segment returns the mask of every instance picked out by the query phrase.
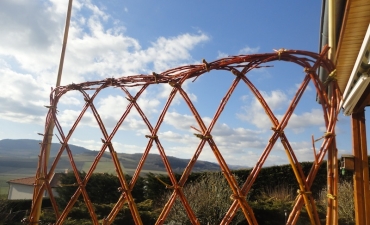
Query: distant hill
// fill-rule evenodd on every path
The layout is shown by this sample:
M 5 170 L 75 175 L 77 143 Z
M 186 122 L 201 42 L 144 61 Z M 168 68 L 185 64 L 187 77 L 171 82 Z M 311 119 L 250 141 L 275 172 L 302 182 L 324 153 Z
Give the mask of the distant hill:
M 40 140 L 18 139 L 4 139 L 0 141 L 0 175 L 6 171 L 13 173 L 12 168 L 17 169 L 17 171 L 28 172 L 34 168 L 33 174 L 36 169 L 37 160 L 40 150 Z M 94 151 L 78 146 L 69 144 L 73 154 L 77 169 L 86 171 L 88 170 L 98 153 L 98 151 Z M 117 153 L 122 166 L 127 173 L 131 174 L 136 168 L 141 158 L 142 154 L 140 153 L 131 154 L 121 153 Z M 165 172 L 166 170 L 164 164 L 160 155 L 156 154 L 149 154 L 146 160 L 143 168 L 144 172 Z M 107 151 L 103 156 L 98 165 L 96 172 L 115 172 L 110 154 Z M 168 156 L 169 163 L 174 171 L 175 172 L 179 173 L 185 169 L 190 159 L 184 159 Z M 194 166 L 193 171 L 219 171 L 220 169 L 218 164 L 210 162 L 198 160 Z M 72 169 L 69 159 L 66 153 L 64 152 L 58 164 L 57 170 L 61 171 L 67 169 Z M 51 147 L 50 158 L 50 162 L 54 160 L 57 153 L 60 147 L 60 143 L 53 143 Z M 235 168 L 235 166 L 230 166 L 231 168 Z
M 40 149 L 41 140 L 21 139 L 2 139 L 4 140 L 0 140 L 0 157 L 36 157 L 39 155 Z M 87 149 L 79 146 L 71 145 L 72 144 L 69 145 L 72 150 L 74 154 L 78 154 L 87 153 L 91 151 Z M 56 155 L 59 150 L 61 144 L 57 143 L 52 143 L 50 153 L 51 157 L 52 156 Z
M 38 161 L 38 156 L 40 153 L 40 140 L 18 139 L 15 140 L 5 139 L 0 141 L 0 195 L 8 192 L 8 186 L 7 181 L 18 178 L 34 176 L 36 172 Z M 69 145 L 72 151 L 75 164 L 78 170 L 88 172 L 99 151 L 93 151 L 79 146 Z M 141 176 L 150 172 L 157 174 L 167 174 L 164 164 L 160 155 L 156 154 L 149 154 L 145 162 L 141 171 Z M 137 167 L 142 156 L 142 153 L 129 154 L 125 153 L 117 153 L 118 157 L 121 163 L 122 168 L 126 174 L 133 175 Z M 110 153 L 105 152 L 98 164 L 94 172 L 107 173 L 115 174 L 116 172 Z M 198 160 L 192 170 L 193 172 L 216 171 L 220 171 L 220 166 L 215 163 Z M 181 173 L 189 163 L 190 159 L 184 159 L 168 156 L 169 162 L 174 173 Z M 55 172 L 60 172 L 71 171 L 72 167 L 68 155 L 64 152 L 58 162 Z M 50 159 L 49 162 L 53 162 L 60 147 L 59 143 L 53 143 L 51 147 Z M 240 169 L 240 167 L 230 165 L 230 169 Z

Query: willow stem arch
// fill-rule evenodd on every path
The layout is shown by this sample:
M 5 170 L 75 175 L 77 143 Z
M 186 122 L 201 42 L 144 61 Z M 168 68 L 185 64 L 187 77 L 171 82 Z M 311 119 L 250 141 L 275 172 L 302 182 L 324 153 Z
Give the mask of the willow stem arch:
M 329 155 L 328 162 L 336 160 L 335 135 L 335 127 L 340 107 L 341 95 L 335 77 L 335 69 L 333 63 L 327 58 L 328 46 L 319 54 L 307 51 L 281 49 L 271 53 L 233 56 L 210 62 L 203 60 L 203 64 L 182 66 L 168 70 L 158 74 L 146 75 L 137 75 L 93 81 L 56 87 L 50 94 L 50 104 L 45 123 L 45 131 L 43 143 L 47 143 L 48 129 L 54 125 L 61 146 L 53 162 L 48 167 L 45 144 L 41 144 L 39 161 L 36 173 L 36 183 L 30 215 L 36 210 L 34 203 L 41 199 L 45 191 L 49 193 L 55 215 L 55 224 L 63 224 L 72 208 L 81 194 L 90 215 L 93 224 L 100 224 L 85 188 L 103 154 L 109 151 L 121 185 L 122 194 L 110 212 L 103 220 L 102 224 L 111 224 L 124 204 L 128 204 L 135 224 L 143 224 L 134 199 L 131 193 L 153 145 L 158 149 L 171 182 L 172 194 L 159 216 L 156 223 L 163 225 L 176 198 L 180 199 L 192 224 L 200 224 L 185 195 L 182 190 L 195 164 L 205 145 L 208 144 L 216 158 L 233 194 L 230 207 L 220 224 L 230 224 L 236 212 L 240 208 L 249 224 L 258 225 L 257 221 L 246 197 L 273 147 L 280 140 L 295 174 L 299 187 L 298 194 L 293 208 L 287 220 L 287 224 L 296 224 L 302 207 L 305 206 L 309 216 L 311 224 L 320 224 L 314 200 L 310 193 L 310 189 L 321 164 L 328 151 L 333 151 Z M 273 132 L 261 155 L 243 185 L 238 185 L 212 135 L 212 131 L 214 127 L 235 89 L 239 85 L 245 85 L 259 101 L 271 122 Z M 310 82 L 315 86 L 317 97 L 322 107 L 326 130 L 320 149 L 314 149 L 314 162 L 309 174 L 305 176 L 294 152 L 284 131 L 297 105 Z M 176 95 L 181 96 L 188 106 L 199 128 L 199 144 L 179 180 L 176 179 L 158 133 L 166 114 Z M 272 61 L 283 61 L 295 63 L 304 68 L 305 76 L 282 119 L 278 120 L 259 91 L 246 76 L 250 71 Z M 182 85 L 188 79 L 196 79 L 200 76 L 214 70 L 220 70 L 229 71 L 235 78 L 228 90 L 222 99 L 208 128 Z M 130 182 L 126 180 L 114 147 L 112 140 L 132 109 L 136 109 L 148 129 L 147 144 L 139 163 Z M 88 109 L 90 109 L 101 131 L 102 137 L 102 145 L 94 161 L 84 177 L 80 178 L 69 144 L 72 135 Z M 50 180 L 64 151 L 66 151 L 77 180 L 77 190 L 64 209 L 59 209 L 56 202 L 55 197 L 51 191 Z M 93 101 L 102 90 L 107 88 L 118 88 L 122 91 L 129 103 L 111 133 L 108 132 Z M 172 88 L 166 103 L 155 124 L 151 124 L 137 101 L 149 86 L 158 84 L 170 84 Z M 65 133 L 58 119 L 57 108 L 59 100 L 70 91 L 80 92 L 85 103 L 79 115 L 69 131 Z M 326 219 L 335 218 L 336 210 L 332 203 L 336 201 L 328 197 L 329 205 Z M 327 71 L 330 75 L 327 81 L 322 82 L 316 72 L 319 68 Z M 135 86 L 140 88 L 135 94 L 129 93 L 128 88 Z M 336 196 L 336 190 L 331 189 L 333 193 L 328 193 Z M 337 176 L 329 182 L 336 183 Z M 86 91 L 93 91 L 92 96 L 88 95 Z M 28 220 L 33 221 L 34 217 Z

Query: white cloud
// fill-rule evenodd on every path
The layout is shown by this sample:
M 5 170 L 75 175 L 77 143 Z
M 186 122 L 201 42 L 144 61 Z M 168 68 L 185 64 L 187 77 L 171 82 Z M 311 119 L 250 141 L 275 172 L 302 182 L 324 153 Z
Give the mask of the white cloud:
M 215 137 L 215 141 L 226 162 L 231 165 L 238 165 L 247 167 L 251 167 L 255 166 L 261 156 L 262 152 L 267 144 L 265 141 L 261 141 L 258 145 L 258 151 L 239 144 L 244 138 L 252 134 L 249 139 L 258 134 L 250 131 L 239 128 L 232 129 L 227 127 L 227 132 L 222 134 L 227 143 L 223 143 L 218 137 Z M 190 159 L 194 154 L 200 141 L 201 140 L 192 135 L 178 133 L 171 131 L 165 131 L 158 134 L 159 139 L 164 147 L 167 155 L 182 158 Z M 277 140 L 275 146 L 267 158 L 264 166 L 280 165 L 289 163 L 287 156 L 279 140 Z M 290 142 L 294 152 L 299 161 L 313 161 L 314 157 L 311 143 L 302 141 L 304 142 Z M 123 144 L 119 142 L 112 141 L 115 150 L 119 152 L 132 153 L 143 152 L 146 142 L 143 142 L 141 146 L 134 144 Z M 98 140 L 84 140 L 76 138 L 71 138 L 70 143 L 90 149 L 95 150 L 100 150 L 102 143 Z M 217 162 L 214 154 L 207 143 L 206 143 L 198 160 L 203 160 Z M 152 147 L 151 153 L 158 153 L 156 147 Z M 224 124 L 217 129 L 225 128 Z
M 167 84 L 163 84 L 159 85 L 158 97 L 162 99 L 167 101 L 168 97 L 169 99 L 170 94 L 173 90 L 173 88 L 171 85 Z M 191 80 L 188 79 L 183 83 L 181 87 L 186 93 L 189 98 L 193 103 L 196 102 L 197 102 L 197 97 L 195 93 L 190 92 L 189 83 L 191 83 Z M 177 92 L 174 99 L 173 99 L 171 104 L 176 105 L 182 104 L 181 103 L 181 101 L 185 101 L 184 100 L 182 96 L 178 90 Z
M 32 72 L 41 72 L 47 69 L 53 69 L 57 60 L 58 55 L 49 54 L 56 50 L 52 48 L 56 45 L 60 45 L 62 23 L 58 21 L 62 17 L 56 12 L 50 12 L 48 8 L 40 2 L 28 1 L 6 1 L 1 1 L 0 6 L 2 13 L 0 13 L 0 26 L 2 27 L 3 33 L 0 37 L 0 41 L 2 44 L 0 48 L 0 57 L 9 56 L 13 57 L 19 63 L 22 68 Z M 60 46 L 57 50 L 60 51 Z
M 76 138 L 72 138 L 69 142 L 71 144 L 84 147 L 85 148 L 91 150 L 100 150 L 102 146 L 102 142 L 97 140 L 98 139 L 90 140 L 84 140 Z
M 284 108 L 287 104 L 288 102 L 288 98 L 284 92 L 280 90 L 274 90 L 269 94 L 265 92 L 261 92 L 261 93 L 271 110 L 276 110 Z
M 198 44 L 208 40 L 207 36 L 201 33 L 193 35 L 191 34 L 184 34 L 174 37 L 169 38 L 161 37 L 154 42 L 152 42 L 152 46 L 146 49 L 142 49 L 138 41 L 135 39 L 124 35 L 122 27 L 107 29 L 104 28 L 100 21 L 94 18 L 89 20 L 88 25 L 88 29 L 93 33 L 90 35 L 86 34 L 82 28 L 77 30 L 80 32 L 72 33 L 69 43 L 66 61 L 66 66 L 72 70 L 68 71 L 75 77 L 78 75 L 83 75 L 91 79 L 114 77 L 119 77 L 125 75 L 132 75 L 140 73 L 144 73 L 148 74 L 152 71 L 159 73 L 170 68 L 192 60 L 191 56 L 189 52 Z M 68 79 L 72 82 L 71 78 Z
M 260 47 L 256 47 L 254 48 L 247 46 L 246 47 L 240 50 L 239 50 L 238 54 L 243 54 L 245 55 L 257 53 L 259 51 Z
M 80 114 L 81 112 L 80 110 L 64 109 L 66 110 L 62 110 L 58 113 L 57 118 L 59 122 L 64 129 L 67 129 L 67 126 L 72 126 Z M 96 122 L 92 123 L 93 119 L 94 121 L 92 113 L 90 111 L 86 111 L 84 115 L 82 121 L 81 119 L 80 125 L 87 124 L 88 124 L 91 126 L 96 126 Z
M 265 112 L 259 101 L 254 97 L 243 96 L 241 100 L 248 101 L 246 105 L 242 107 L 243 113 L 238 113 L 237 116 L 240 119 L 249 122 L 254 125 L 258 128 L 263 129 L 270 129 L 273 125 L 271 121 Z M 265 92 L 260 92 L 264 98 L 267 103 L 269 107 L 273 112 L 277 110 L 281 109 L 287 106 L 288 102 L 288 98 L 282 91 L 278 90 L 274 90 L 269 93 Z
M 76 96 L 71 96 L 65 95 L 60 99 L 59 104 L 72 105 L 80 105 L 81 103 L 81 99 L 80 99 Z
M 261 132 L 247 129 L 241 127 L 233 128 L 224 123 L 217 123 L 211 133 L 212 137 L 222 154 L 226 157 L 232 155 L 235 161 L 235 156 L 243 155 L 255 150 L 262 151 L 266 145 L 267 141 L 261 134 Z M 186 144 L 186 147 L 175 146 L 171 146 L 171 148 L 182 148 L 182 155 L 185 150 L 187 155 L 193 155 L 197 147 L 201 140 L 194 136 L 193 133 L 200 133 L 190 128 L 191 125 L 199 129 L 199 126 L 194 122 L 193 116 L 180 114 L 176 112 L 169 112 L 165 118 L 165 123 L 169 124 L 179 131 L 177 134 L 172 131 L 168 131 L 164 132 L 160 135 L 160 139 L 179 144 Z M 212 151 L 203 150 L 202 157 L 203 160 L 210 160 L 215 161 Z M 206 117 L 202 118 L 206 126 L 210 126 L 211 118 Z M 229 164 L 236 164 L 230 161 Z
M 81 146 L 90 150 L 96 150 L 100 151 L 103 145 L 103 144 L 100 140 L 96 139 L 85 139 L 73 138 L 68 142 L 71 144 L 78 145 L 76 146 Z M 115 151 L 120 152 L 129 153 L 133 153 L 142 152 L 143 150 L 143 146 L 125 144 L 119 143 L 121 142 L 112 141 L 112 145 L 113 145 Z M 106 152 L 108 151 L 106 148 Z
M 261 47 L 256 47 L 254 48 L 247 46 L 246 47 L 239 50 L 237 54 L 240 55 L 245 55 L 254 54 L 258 52 L 260 48 Z M 217 59 L 224 58 L 226 58 L 230 56 L 229 54 L 219 51 L 218 52 Z
M 100 99 L 100 101 L 94 104 L 97 109 L 99 116 L 103 122 L 105 127 L 108 131 L 112 129 L 116 126 L 119 120 L 122 116 L 126 109 L 128 104 L 126 99 L 120 96 L 109 96 L 104 99 Z M 125 130 L 129 130 L 133 131 L 137 134 L 149 134 L 147 126 L 139 115 L 133 106 L 129 114 L 124 120 L 124 121 L 120 127 L 120 129 Z M 81 113 L 81 110 L 65 109 L 60 111 L 57 116 L 58 120 L 65 129 L 73 124 Z M 90 108 L 89 108 L 83 116 L 79 126 L 99 129 L 99 125 Z M 150 107 L 150 104 L 146 106 L 146 107 Z
M 0 113 L 3 119 L 20 122 L 35 122 L 39 123 L 47 112 L 42 106 L 47 105 L 49 101 L 50 87 L 55 86 L 56 78 L 56 72 L 58 67 L 67 8 L 67 2 L 54 0 L 39 2 L 21 0 L 17 1 L 4 0 L 0 2 L 0 25 L 4 31 L 0 38 L 1 45 L 0 49 L 1 79 L 4 84 L 0 98 Z M 74 1 L 73 9 L 62 79 L 62 84 L 78 83 L 84 81 L 150 72 L 154 70 L 159 73 L 169 68 L 193 61 L 190 52 L 195 46 L 208 40 L 208 36 L 201 32 L 194 34 L 186 33 L 171 37 L 161 37 L 152 41 L 152 45 L 146 49 L 142 49 L 141 45 L 135 38 L 125 35 L 125 27 L 117 26 L 112 16 L 88 0 Z M 140 98 L 137 102 L 151 111 L 155 111 L 159 103 L 155 98 Z M 61 103 L 65 105 L 81 105 L 81 99 L 74 95 L 62 98 Z M 75 116 L 74 108 L 60 113 L 69 125 L 73 119 L 65 114 L 70 113 Z M 103 115 L 110 113 L 101 108 Z M 192 99 L 196 101 L 196 96 L 191 94 Z
M 290 144 L 299 162 L 300 161 L 313 161 L 314 159 L 314 153 L 313 149 L 312 144 L 313 143 L 304 141 L 302 142 L 292 142 L 291 140 Z M 320 149 L 319 148 L 321 147 L 317 146 L 316 147 L 316 154 L 318 154 Z
M 224 58 L 228 57 L 228 54 L 220 51 L 218 51 L 217 59 Z
M 248 122 L 252 124 L 258 128 L 266 130 L 274 126 L 259 102 L 254 96 L 242 96 L 242 100 L 247 103 L 247 104 L 242 107 L 242 113 L 238 113 L 237 117 L 242 120 Z M 296 133 L 300 133 L 309 127 L 317 126 L 321 131 L 325 131 L 323 114 L 321 109 L 311 109 L 311 111 L 300 114 L 293 113 L 290 118 L 288 124 L 287 129 L 292 129 Z M 267 104 L 274 114 L 276 118 L 280 121 L 283 116 L 281 112 L 285 113 L 290 101 L 285 93 L 279 90 L 276 90 L 269 93 L 265 92 L 261 92 Z
M 311 109 L 311 111 L 310 112 L 306 112 L 300 115 L 294 114 L 293 113 L 290 119 L 288 125 L 289 128 L 294 130 L 296 133 L 300 131 L 305 128 L 312 126 L 321 126 L 324 124 L 324 120 L 323 113 L 321 109 Z
M 27 123 L 35 123 L 39 124 L 44 118 L 48 110 L 43 106 L 48 104 L 48 92 L 41 86 L 38 83 L 30 74 L 22 74 L 11 70 L 10 68 L 2 67 L 0 70 L 0 79 L 2 84 L 4 84 L 0 93 L 0 101 L 1 105 L 0 110 L 0 115 L 2 119 L 6 119 L 14 122 Z
M 195 120 L 193 115 L 183 115 L 179 113 L 175 112 L 167 112 L 167 113 L 164 119 L 164 122 L 168 124 L 173 126 L 175 128 L 180 130 L 187 131 L 191 130 L 191 128 L 189 127 L 193 126 L 198 127 L 198 125 Z
M 184 60 L 191 60 L 191 56 L 188 51 L 192 49 L 196 46 L 195 45 L 208 40 L 209 38 L 208 36 L 202 33 L 197 34 L 199 35 L 184 34 L 168 39 L 161 36 L 157 41 L 152 44 L 154 46 L 144 52 L 154 59 L 154 69 L 157 71 L 162 71 L 170 68 L 176 65 L 182 64 Z
M 263 137 L 260 132 L 239 127 L 240 128 L 230 128 L 225 124 L 221 124 L 223 125 L 216 126 L 214 132 L 212 132 L 213 137 L 219 148 L 223 149 L 223 152 L 227 154 L 237 154 L 244 153 L 251 150 L 263 150 L 268 140 Z
M 106 118 L 111 117 L 114 119 L 118 120 L 122 115 L 125 111 L 128 104 L 128 100 L 121 96 L 115 96 L 109 95 L 108 97 L 99 99 L 96 106 L 99 113 L 101 117 Z
M 159 135 L 160 140 L 164 140 L 169 142 L 185 144 L 189 147 L 192 146 L 193 150 L 196 145 L 198 141 L 194 138 L 188 134 L 185 134 L 177 133 L 173 131 L 166 131 L 164 132 L 160 132 Z
M 0 118 L 14 122 L 40 124 L 44 122 L 47 109 L 43 106 L 49 104 L 50 87 L 54 87 L 55 83 L 61 48 L 67 5 L 67 1 L 53 0 L 44 1 L 12 0 L 1 0 L 0 5 L 0 25 L 3 31 L 0 40 L 0 78 L 3 85 L 0 94 Z M 72 15 L 62 80 L 62 84 L 78 83 L 90 80 L 99 80 L 110 77 L 117 77 L 140 74 L 160 73 L 171 68 L 194 62 L 191 51 L 199 45 L 208 41 L 210 37 L 201 31 L 193 33 L 182 33 L 169 37 L 159 37 L 154 40 L 149 40 L 149 46 L 144 48 L 137 38 L 126 35 L 126 28 L 103 8 L 98 7 L 89 0 L 74 0 Z M 270 129 L 272 123 L 266 116 L 257 100 L 246 98 L 247 103 L 238 117 L 253 124 L 258 128 L 253 131 L 245 126 L 231 127 L 225 123 L 217 123 L 212 132 L 215 141 L 228 163 L 235 164 L 254 165 L 266 144 L 264 129 Z M 169 145 L 165 152 L 182 155 L 182 157 L 191 157 L 200 141 L 193 133 L 198 133 L 189 127 L 199 127 L 193 116 L 177 113 L 174 107 L 166 115 L 163 126 L 159 132 L 159 137 Z M 113 128 L 129 103 L 122 95 L 117 95 L 106 92 L 103 97 L 97 98 L 94 103 L 107 128 Z M 71 142 L 92 149 L 100 149 L 101 144 L 99 139 L 102 135 L 90 108 L 84 116 L 76 134 Z M 69 93 L 60 99 L 58 118 L 66 132 L 75 121 L 85 103 L 80 94 Z M 153 118 L 160 113 L 162 101 L 168 97 L 172 87 L 164 84 L 144 93 L 137 101 L 147 116 Z M 322 124 L 322 113 L 313 109 L 313 111 L 299 115 L 294 113 L 288 126 L 298 132 L 307 126 Z M 134 131 L 130 134 L 134 137 L 151 134 L 133 106 L 129 116 L 125 119 L 120 132 Z M 272 110 L 277 110 L 277 118 L 281 117 L 280 110 L 287 107 L 287 97 L 284 92 L 276 90 L 268 93 L 262 93 Z M 143 149 L 139 145 L 114 142 L 116 149 L 125 149 L 125 152 L 134 152 Z M 202 159 L 216 161 L 212 152 L 206 144 Z M 197 95 L 190 90 L 187 80 L 182 87 L 188 94 L 192 101 L 197 101 Z M 259 51 L 259 47 L 254 48 L 246 46 L 237 53 L 242 54 L 251 54 Z M 281 160 L 279 155 L 272 155 L 269 164 Z M 297 145 L 301 154 L 305 156 L 308 148 Z M 172 104 L 182 104 L 179 92 Z M 212 118 L 204 117 L 205 125 L 209 126 Z M 218 52 L 219 57 L 227 57 L 226 53 Z M 82 134 L 88 136 L 89 140 L 83 140 Z M 128 7 L 120 10 L 128 13 Z M 90 138 L 91 129 L 95 131 Z M 91 140 L 93 136 L 98 138 Z

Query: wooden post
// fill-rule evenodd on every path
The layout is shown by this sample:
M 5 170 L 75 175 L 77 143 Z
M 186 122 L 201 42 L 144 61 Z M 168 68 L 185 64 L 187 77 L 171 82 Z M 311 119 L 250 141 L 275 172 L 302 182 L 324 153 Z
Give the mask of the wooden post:
M 338 171 L 337 167 L 338 167 L 337 149 L 334 140 L 331 146 L 330 146 L 328 150 L 327 169 L 327 190 L 328 196 L 327 201 L 328 199 L 326 224 L 329 225 L 334 225 L 338 224 L 338 203 L 337 199 L 338 185 Z
M 37 198 L 37 194 L 42 188 L 42 184 L 45 182 L 49 182 L 49 180 L 45 180 L 47 175 L 47 171 L 43 171 L 45 167 L 46 169 L 49 161 L 50 151 L 51 146 L 54 127 L 53 119 L 50 123 L 49 129 L 44 131 L 47 136 L 47 143 L 43 143 L 46 147 L 45 153 L 40 155 L 38 169 L 36 176 L 34 191 L 32 205 L 33 210 L 31 210 L 31 214 L 29 220 L 29 224 L 39 224 L 39 221 L 41 213 L 42 201 L 42 197 Z M 56 87 L 60 86 L 61 80 L 64 61 L 66 48 L 67 44 L 69 27 L 71 15 L 72 8 L 72 4 L 73 0 L 69 0 L 67 12 L 65 28 L 62 48 L 56 84 Z M 45 166 L 46 163 L 46 168 Z
M 352 138 L 354 161 L 354 172 L 353 176 L 354 186 L 355 217 L 356 223 L 358 225 L 366 224 L 370 224 L 370 215 L 369 182 L 369 175 L 368 162 L 367 147 L 366 132 L 365 117 L 364 108 L 352 114 Z

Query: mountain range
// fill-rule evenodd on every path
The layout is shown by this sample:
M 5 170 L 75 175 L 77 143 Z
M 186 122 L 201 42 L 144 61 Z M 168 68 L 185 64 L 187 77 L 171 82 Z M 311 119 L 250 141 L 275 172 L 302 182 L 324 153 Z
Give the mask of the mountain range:
M 38 155 L 40 154 L 40 140 L 20 139 L 4 139 L 0 141 L 0 174 L 7 171 L 11 170 L 12 167 L 20 168 L 24 168 L 29 171 L 30 170 L 36 171 Z M 78 146 L 69 144 L 69 146 L 73 154 L 73 158 L 78 169 L 81 170 L 88 171 L 98 153 L 98 151 L 91 150 Z M 142 153 L 126 154 L 128 153 L 117 153 L 119 159 L 123 168 L 128 174 L 132 174 L 135 170 L 141 158 Z M 166 170 L 160 154 L 149 154 L 144 164 L 142 172 L 165 172 Z M 109 152 L 105 152 L 99 162 L 95 172 L 115 172 L 110 153 Z M 192 171 L 220 171 L 220 166 L 217 164 L 212 162 L 197 160 L 197 161 Z M 183 171 L 189 162 L 190 159 L 184 159 L 168 156 L 169 163 L 174 172 L 179 172 Z M 69 158 L 65 151 L 64 152 L 58 163 L 57 170 L 55 171 L 63 171 L 72 169 Z M 60 147 L 60 143 L 52 143 L 50 153 L 50 163 L 54 160 L 57 153 Z M 238 169 L 239 167 L 231 165 L 229 166 L 233 169 Z

